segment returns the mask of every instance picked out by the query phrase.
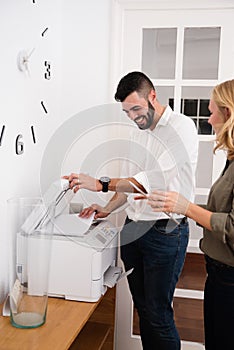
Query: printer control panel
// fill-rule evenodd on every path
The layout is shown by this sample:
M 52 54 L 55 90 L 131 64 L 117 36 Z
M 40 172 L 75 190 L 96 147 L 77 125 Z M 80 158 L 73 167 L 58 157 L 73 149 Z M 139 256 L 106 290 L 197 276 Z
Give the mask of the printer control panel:
M 117 234 L 118 232 L 117 228 L 112 225 L 109 221 L 104 220 L 99 222 L 97 221 L 96 223 L 92 224 L 89 230 L 86 235 L 85 240 L 88 244 L 97 249 L 104 248 L 109 245 L 109 244 Z

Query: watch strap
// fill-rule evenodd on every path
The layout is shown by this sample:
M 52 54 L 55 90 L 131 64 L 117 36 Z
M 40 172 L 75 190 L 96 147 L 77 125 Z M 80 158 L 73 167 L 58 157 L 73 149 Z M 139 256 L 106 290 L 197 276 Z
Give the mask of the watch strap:
M 102 192 L 108 192 L 110 180 L 110 178 L 106 176 L 104 176 L 100 178 L 99 181 L 102 185 Z
M 108 192 L 109 182 L 102 182 L 102 192 Z

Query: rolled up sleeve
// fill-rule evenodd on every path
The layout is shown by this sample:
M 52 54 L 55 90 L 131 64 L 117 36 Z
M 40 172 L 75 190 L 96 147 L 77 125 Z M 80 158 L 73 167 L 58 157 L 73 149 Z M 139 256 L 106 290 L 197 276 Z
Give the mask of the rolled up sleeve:
M 211 224 L 212 230 L 223 243 L 228 245 L 234 252 L 234 214 L 232 210 L 230 213 L 213 213 L 211 217 Z

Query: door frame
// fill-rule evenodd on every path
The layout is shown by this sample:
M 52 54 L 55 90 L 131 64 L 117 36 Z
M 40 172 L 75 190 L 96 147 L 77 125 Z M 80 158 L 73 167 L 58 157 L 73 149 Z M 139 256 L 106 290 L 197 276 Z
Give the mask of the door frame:
M 189 10 L 234 10 L 234 5 L 233 0 L 197 0 L 195 3 L 194 0 L 172 0 L 168 1 L 158 0 L 151 1 L 137 0 L 112 0 L 111 25 L 112 23 L 111 34 L 110 57 L 110 98 L 113 99 L 116 87 L 121 77 L 126 73 L 124 69 L 124 27 L 125 17 L 132 11 L 143 11 L 148 10 L 157 11 L 170 11 L 174 10 L 178 11 Z M 129 349 L 130 350 L 142 350 L 140 337 L 132 334 L 133 306 L 131 295 L 128 288 L 127 280 L 123 279 L 117 284 L 116 301 L 115 326 L 115 350 Z M 203 345 L 199 343 L 182 341 L 182 350 L 200 350 L 205 349 Z M 218 161 L 214 163 L 212 173 L 216 175 L 216 171 L 219 172 L 220 164 L 223 160 L 218 157 Z M 234 73 L 234 63 L 229 71 L 222 71 L 221 80 L 228 79 L 228 72 L 231 71 Z M 119 257 L 119 266 L 123 265 Z M 193 249 L 194 242 L 191 242 L 191 249 Z M 179 289 L 176 293 L 180 294 Z M 207 140 L 210 140 L 208 135 Z M 234 50 L 233 55 L 234 58 Z
M 194 0 L 169 0 L 171 1 L 153 0 L 146 1 L 142 0 L 112 0 L 111 15 L 110 60 L 110 72 L 109 76 L 110 88 L 110 100 L 113 100 L 114 93 L 120 77 L 124 73 L 123 64 L 123 47 L 124 25 L 124 18 L 129 11 L 152 10 L 176 10 L 203 9 L 218 9 L 216 10 L 234 9 L 233 0 L 197 0 L 195 3 Z

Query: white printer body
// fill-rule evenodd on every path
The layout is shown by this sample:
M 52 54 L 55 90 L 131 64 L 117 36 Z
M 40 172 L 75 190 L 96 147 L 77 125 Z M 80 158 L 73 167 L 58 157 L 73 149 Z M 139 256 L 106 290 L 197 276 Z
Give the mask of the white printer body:
M 116 228 L 108 221 L 103 221 L 91 225 L 89 230 L 82 236 L 77 237 L 70 235 L 68 231 L 65 235 L 53 235 L 50 271 L 48 294 L 52 296 L 63 297 L 70 300 L 75 300 L 93 302 L 97 301 L 105 292 L 107 288 L 108 281 L 105 281 L 105 277 L 112 267 L 116 266 L 117 255 L 118 233 Z M 112 269 L 114 274 L 115 269 Z
M 96 221 L 86 227 L 89 229 L 76 230 L 76 222 L 78 219 L 78 214 L 67 214 L 67 207 L 73 195 L 73 193 L 65 182 L 65 188 L 61 188 L 61 181 L 53 183 L 45 195 L 47 204 L 53 201 L 56 203 L 56 210 L 53 235 L 45 237 L 51 250 L 50 271 L 48 285 L 48 295 L 53 296 L 60 297 L 71 300 L 95 302 L 104 294 L 108 286 L 113 286 L 121 273 L 121 269 L 116 267 L 118 238 L 118 230 L 110 221 L 104 220 Z M 38 283 L 40 277 L 34 273 L 36 251 L 39 247 L 41 240 L 37 233 L 45 227 L 44 217 L 44 213 L 32 212 L 17 234 L 17 246 L 16 269 L 17 278 L 22 285 L 27 284 L 30 294 L 40 295 Z M 27 255 L 20 253 L 24 250 L 19 248 L 25 244 L 27 238 L 28 251 Z

